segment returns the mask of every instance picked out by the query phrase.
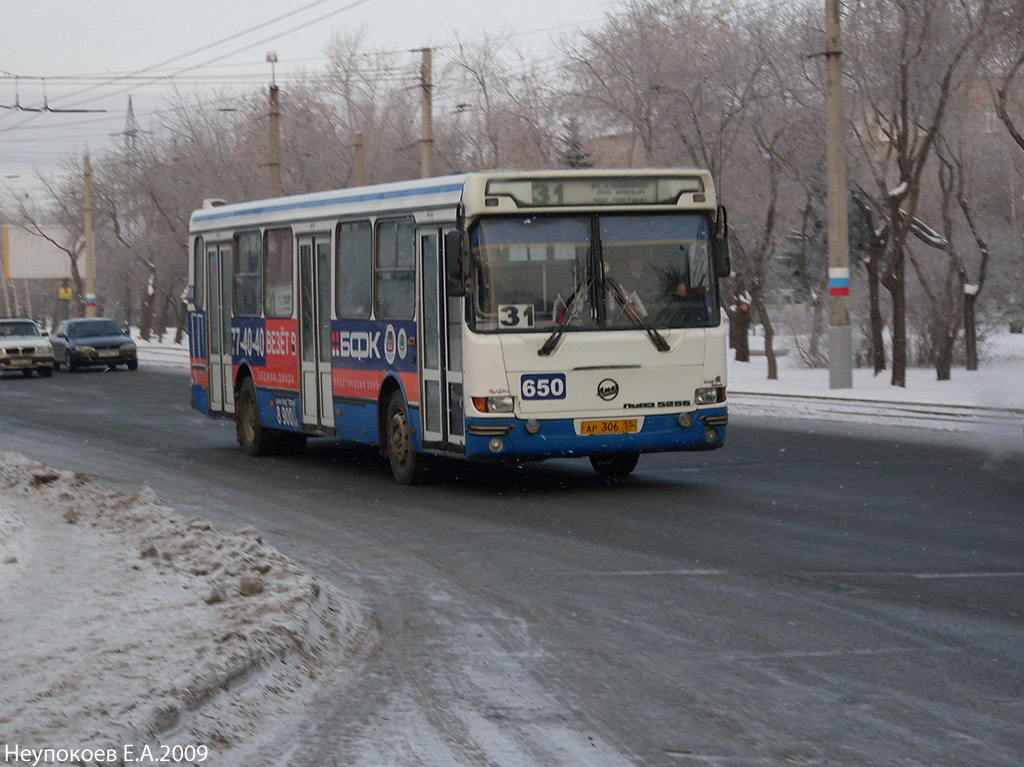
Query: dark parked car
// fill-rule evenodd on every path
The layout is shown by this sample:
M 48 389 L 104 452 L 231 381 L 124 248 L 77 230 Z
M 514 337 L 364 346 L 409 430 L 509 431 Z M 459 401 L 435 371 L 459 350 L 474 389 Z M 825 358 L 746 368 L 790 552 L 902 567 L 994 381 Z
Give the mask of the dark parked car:
M 86 366 L 102 366 L 113 367 L 124 364 L 131 370 L 135 370 L 138 364 L 136 345 L 126 333 L 113 320 L 105 318 L 83 318 L 66 320 L 60 323 L 50 340 L 53 347 L 54 366 L 59 369 L 61 365 L 66 365 L 69 373 Z
M 53 353 L 49 342 L 41 333 L 35 322 L 30 319 L 0 319 L 0 371 L 19 371 L 28 378 L 34 369 L 43 377 L 51 376 L 54 366 Z

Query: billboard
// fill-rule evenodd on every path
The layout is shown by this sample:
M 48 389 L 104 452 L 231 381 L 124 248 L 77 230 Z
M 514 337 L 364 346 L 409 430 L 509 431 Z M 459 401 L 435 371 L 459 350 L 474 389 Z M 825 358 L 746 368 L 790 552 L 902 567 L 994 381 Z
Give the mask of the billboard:
M 0 263 L 3 279 L 62 279 L 71 277 L 69 256 L 56 243 L 71 248 L 70 235 L 60 226 L 43 226 L 39 227 L 42 234 L 11 225 L 2 225 L 0 229 Z

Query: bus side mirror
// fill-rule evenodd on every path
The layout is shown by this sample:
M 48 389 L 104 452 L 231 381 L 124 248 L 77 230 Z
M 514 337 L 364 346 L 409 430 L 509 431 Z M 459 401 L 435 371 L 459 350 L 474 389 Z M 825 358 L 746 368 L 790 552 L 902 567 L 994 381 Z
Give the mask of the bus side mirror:
M 729 251 L 729 246 L 727 238 L 717 236 L 711 241 L 712 254 L 716 278 L 726 278 L 730 276 L 731 272 L 731 265 Z
M 724 207 L 719 207 L 715 233 L 711 241 L 712 258 L 716 277 L 721 278 L 728 278 L 731 273 L 731 264 L 729 251 L 728 234 L 727 214 Z
M 448 295 L 452 297 L 465 296 L 465 284 L 463 264 L 462 234 L 457 230 L 452 230 L 445 233 L 444 238 L 444 265 L 446 277 Z

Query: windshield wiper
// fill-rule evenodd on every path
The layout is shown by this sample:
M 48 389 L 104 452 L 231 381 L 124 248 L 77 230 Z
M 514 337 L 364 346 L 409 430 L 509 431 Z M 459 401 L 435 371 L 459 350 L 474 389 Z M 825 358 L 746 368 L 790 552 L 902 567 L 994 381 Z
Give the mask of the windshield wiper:
M 584 277 L 565 305 L 565 313 L 557 322 L 555 328 L 538 352 L 538 356 L 549 356 L 555 349 L 567 326 L 576 315 L 591 286 L 592 280 Z
M 606 280 L 606 284 L 614 298 L 620 305 L 624 314 L 632 321 L 635 326 L 644 330 L 657 350 L 661 352 L 666 352 L 670 350 L 669 345 L 659 333 L 645 321 L 648 313 L 635 291 L 627 297 L 624 288 L 617 282 L 609 277 Z

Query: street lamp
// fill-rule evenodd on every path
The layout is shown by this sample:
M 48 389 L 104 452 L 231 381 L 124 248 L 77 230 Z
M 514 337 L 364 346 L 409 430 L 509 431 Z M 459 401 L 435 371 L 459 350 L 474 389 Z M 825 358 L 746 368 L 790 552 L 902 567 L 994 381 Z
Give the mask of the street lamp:
M 266 61 L 271 64 L 272 78 L 272 87 L 276 87 L 276 78 L 275 65 L 278 61 L 278 57 L 276 51 L 270 50 L 266 55 Z

